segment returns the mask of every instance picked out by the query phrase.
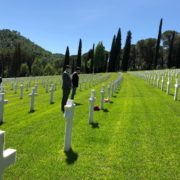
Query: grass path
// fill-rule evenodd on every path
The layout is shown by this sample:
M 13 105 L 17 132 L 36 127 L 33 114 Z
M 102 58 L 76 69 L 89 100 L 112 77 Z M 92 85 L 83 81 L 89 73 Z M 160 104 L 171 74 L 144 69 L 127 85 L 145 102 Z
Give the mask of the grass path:
M 4 179 L 60 179 L 120 179 L 180 179 L 180 155 L 179 151 L 180 147 L 180 101 L 174 102 L 172 97 L 167 95 L 160 90 L 150 86 L 142 80 L 125 73 L 124 78 L 121 86 L 119 90 L 111 100 L 111 103 L 105 104 L 106 112 L 100 111 L 95 113 L 94 118 L 99 126 L 92 128 L 88 123 L 88 104 L 89 90 L 80 92 L 79 91 L 75 101 L 82 104 L 76 107 L 75 113 L 73 130 L 72 145 L 73 151 L 67 155 L 63 152 L 64 134 L 64 129 L 65 123 L 62 113 L 59 113 L 60 107 L 60 102 L 53 105 L 46 106 L 40 103 L 43 99 L 46 103 L 49 99 L 49 95 L 39 97 L 37 108 L 37 112 L 30 114 L 26 113 L 28 108 L 17 106 L 17 113 L 13 114 L 16 103 L 7 105 L 5 116 L 7 121 L 0 128 L 6 131 L 6 147 L 10 146 L 17 149 L 18 157 L 16 165 L 7 169 L 4 174 Z M 96 105 L 100 103 L 99 95 L 101 84 L 95 87 L 97 94 L 97 100 Z M 61 97 L 61 91 L 56 93 L 55 98 Z M 114 74 L 111 78 L 115 78 Z

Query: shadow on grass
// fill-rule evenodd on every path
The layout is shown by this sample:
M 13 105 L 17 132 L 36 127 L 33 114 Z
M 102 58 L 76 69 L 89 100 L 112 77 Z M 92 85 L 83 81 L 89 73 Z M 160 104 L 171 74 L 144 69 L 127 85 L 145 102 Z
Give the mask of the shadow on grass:
M 112 97 L 116 98 L 118 96 L 114 95 Z
M 112 104 L 115 102 L 111 101 L 108 103 Z
M 72 149 L 72 147 L 67 153 L 66 151 L 64 152 L 67 158 L 66 159 L 66 163 L 70 165 L 70 164 L 74 164 L 75 160 L 76 162 L 78 158 L 78 153 L 74 152 Z
M 89 125 L 93 126 L 91 127 L 95 129 L 96 128 L 100 128 L 99 125 L 99 123 L 96 123 L 94 122 Z
M 76 107 L 77 106 L 80 106 L 84 104 L 78 103 L 75 102 Z
M 4 124 L 4 122 L 0 122 L 0 125 Z
M 107 109 L 103 109 L 103 112 L 108 112 L 110 111 L 106 108 Z
M 35 112 L 35 110 L 33 110 L 31 111 L 27 112 L 30 114 Z
M 52 104 L 54 104 L 54 102 L 49 103 Z

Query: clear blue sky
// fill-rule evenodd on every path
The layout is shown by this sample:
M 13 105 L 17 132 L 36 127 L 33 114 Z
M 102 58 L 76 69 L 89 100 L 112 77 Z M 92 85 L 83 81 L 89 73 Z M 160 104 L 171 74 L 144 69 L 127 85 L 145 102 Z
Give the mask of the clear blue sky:
M 17 30 L 24 36 L 28 38 L 45 49 L 55 53 L 65 53 L 66 46 L 69 45 L 71 55 L 72 54 L 76 54 L 78 46 L 79 39 L 82 38 L 83 46 L 83 52 L 87 51 L 92 47 L 93 43 L 97 44 L 99 41 L 103 41 L 105 47 L 108 51 L 110 48 L 113 35 L 116 34 L 119 27 L 121 28 L 122 36 L 122 43 L 124 44 L 127 31 L 131 29 L 132 35 L 132 43 L 136 43 L 138 40 L 153 37 L 157 37 L 158 27 L 161 16 L 164 20 L 163 25 L 163 31 L 170 29 L 173 30 L 180 31 L 180 0 L 88 0 L 90 1 L 84 0 L 5 0 L 0 2 L 0 29 L 6 29 Z

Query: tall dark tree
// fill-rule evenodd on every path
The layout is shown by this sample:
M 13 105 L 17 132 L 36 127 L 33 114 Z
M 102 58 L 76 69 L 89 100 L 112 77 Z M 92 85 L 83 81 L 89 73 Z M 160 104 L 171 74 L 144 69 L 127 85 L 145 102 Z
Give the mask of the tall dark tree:
M 159 50 L 161 37 L 162 25 L 163 19 L 161 18 L 159 26 L 158 38 L 157 39 L 156 48 L 154 62 L 154 69 L 156 69 L 158 61 L 159 55 Z
M 116 48 L 116 60 L 115 67 L 115 71 L 119 71 L 120 67 L 120 63 L 121 53 L 121 30 L 119 27 L 119 30 L 118 30 L 115 44 Z
M 112 42 L 110 54 L 108 65 L 108 72 L 114 72 L 115 70 L 116 56 L 116 36 L 114 35 Z
M 130 56 L 131 44 L 131 31 L 128 31 L 125 45 L 123 54 L 122 65 L 122 69 L 123 71 L 127 71 L 128 69 L 129 60 Z
M 63 68 L 63 72 L 66 68 L 66 65 L 69 65 L 69 61 L 70 57 L 68 56 L 70 56 L 69 47 L 67 45 L 65 56 Z
M 173 47 L 175 35 L 175 31 L 173 31 L 172 35 L 169 46 L 168 59 L 167 65 L 169 69 L 170 68 L 172 67 L 172 57 Z
M 82 40 L 80 38 L 79 43 L 78 51 L 77 60 L 77 66 L 80 67 L 81 67 L 81 61 L 82 47 Z
M 92 53 L 90 67 L 90 72 L 93 73 L 94 73 L 94 54 L 95 44 L 93 44 Z

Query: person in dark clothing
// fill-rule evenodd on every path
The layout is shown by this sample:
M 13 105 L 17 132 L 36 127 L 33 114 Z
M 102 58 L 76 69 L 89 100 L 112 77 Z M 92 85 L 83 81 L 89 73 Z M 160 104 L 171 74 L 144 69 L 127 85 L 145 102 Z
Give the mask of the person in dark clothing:
M 64 106 L 65 106 L 68 99 L 69 93 L 70 95 L 71 87 L 71 83 L 70 70 L 70 66 L 68 65 L 66 65 L 66 69 L 63 73 L 62 78 L 62 89 L 63 93 L 61 105 L 61 109 L 64 113 Z
M 78 86 L 79 82 L 79 76 L 78 76 L 80 73 L 80 69 L 81 68 L 77 67 L 75 72 L 73 73 L 72 78 L 72 90 L 71 99 L 73 100 L 76 93 L 76 90 Z

